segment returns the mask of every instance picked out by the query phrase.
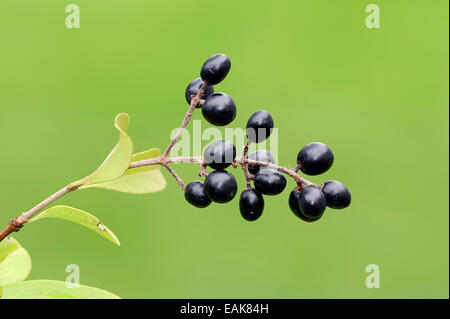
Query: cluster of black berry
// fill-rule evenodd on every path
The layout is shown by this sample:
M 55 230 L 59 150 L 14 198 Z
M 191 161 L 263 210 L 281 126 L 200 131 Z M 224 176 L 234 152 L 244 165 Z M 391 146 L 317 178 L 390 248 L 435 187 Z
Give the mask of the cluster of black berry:
M 225 170 L 231 165 L 236 165 L 237 161 L 242 165 L 246 174 L 248 187 L 241 193 L 239 206 L 242 217 L 249 221 L 253 221 L 261 217 L 264 207 L 264 200 L 263 195 L 277 195 L 283 192 L 287 184 L 286 178 L 281 171 L 288 171 L 296 176 L 296 171 L 300 170 L 307 175 L 318 175 L 324 173 L 333 165 L 334 155 L 327 145 L 315 142 L 307 145 L 298 153 L 296 170 L 281 169 L 275 165 L 274 157 L 267 150 L 259 150 L 248 155 L 246 153 L 249 143 L 261 143 L 270 136 L 274 126 L 274 121 L 270 113 L 262 109 L 254 113 L 247 122 L 246 132 L 248 143 L 244 152 L 244 158 L 236 159 L 236 147 L 228 141 L 216 141 L 207 146 L 203 155 L 204 168 L 208 166 L 215 170 L 210 173 L 205 173 L 206 177 L 205 181 L 195 181 L 188 184 L 185 190 L 185 198 L 192 205 L 202 208 L 209 206 L 211 202 L 226 203 L 230 201 L 236 196 L 238 189 L 236 180 L 232 174 Z M 224 54 L 216 54 L 207 59 L 201 70 L 201 78 L 194 79 L 188 86 L 185 93 L 188 104 L 199 92 L 203 93 L 200 104 L 204 118 L 213 125 L 222 126 L 232 123 L 236 116 L 236 106 L 232 98 L 224 93 L 214 93 L 214 85 L 220 83 L 227 75 L 231 66 L 231 60 Z M 351 195 L 345 185 L 337 181 L 328 181 L 321 185 L 296 181 L 297 185 L 292 191 L 289 198 L 289 205 L 293 213 L 304 221 L 311 222 L 319 219 L 327 207 L 341 209 L 350 205 Z M 253 189 L 249 181 L 253 181 Z

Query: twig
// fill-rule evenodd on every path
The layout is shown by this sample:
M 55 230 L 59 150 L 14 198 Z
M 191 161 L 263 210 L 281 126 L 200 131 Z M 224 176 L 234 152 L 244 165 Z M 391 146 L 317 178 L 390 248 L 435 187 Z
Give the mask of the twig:
M 24 224 L 28 222 L 30 218 L 40 211 L 59 198 L 78 188 L 69 189 L 68 187 L 64 187 L 28 211 L 23 213 L 17 218 L 9 222 L 8 226 L 0 233 L 0 242 L 10 234 L 13 232 L 18 232 L 22 228 Z
M 202 163 L 201 165 L 201 169 L 199 173 L 198 174 L 199 177 L 206 177 L 210 174 L 209 173 L 206 168 L 207 168 L 207 164 L 206 163 Z
M 205 176 L 209 174 L 206 170 L 206 165 L 201 157 L 168 157 L 171 150 L 179 139 L 190 120 L 196 107 L 201 106 L 204 102 L 201 98 L 208 84 L 205 81 L 196 95 L 191 97 L 191 103 L 184 119 L 182 125 L 162 156 L 155 158 L 133 162 L 129 166 L 130 169 L 140 167 L 154 165 L 160 165 L 165 167 L 179 184 L 183 191 L 186 187 L 184 182 L 168 164 L 171 163 L 196 163 L 202 166 L 202 169 L 198 175 Z M 250 143 L 251 142 L 247 141 L 242 156 L 233 163 L 233 167 L 237 168 L 240 165 L 243 169 L 248 188 L 252 187 L 249 181 L 253 178 L 248 169 L 248 164 L 262 166 L 274 169 L 288 175 L 296 181 L 299 188 L 309 185 L 316 185 L 297 174 L 299 166 L 291 169 L 273 164 L 269 162 L 253 160 L 246 158 Z M 67 186 L 58 191 L 28 211 L 21 214 L 20 217 L 11 220 L 4 230 L 0 232 L 0 242 L 13 232 L 19 231 L 33 216 L 52 203 L 63 196 L 78 189 L 82 185 L 71 188 Z
M 197 163 L 202 165 L 203 161 L 202 157 L 181 157 L 165 158 L 162 156 L 160 157 L 134 162 L 130 164 L 129 168 L 134 168 L 153 165 L 162 165 L 165 163 Z
M 235 162 L 236 167 L 240 165 L 241 166 L 246 166 L 247 168 L 248 164 L 255 166 L 261 166 L 274 169 L 283 173 L 294 179 L 300 187 L 311 185 L 317 186 L 317 185 L 309 181 L 296 173 L 294 170 L 268 162 L 249 159 L 244 157 L 239 157 Z M 168 163 L 195 163 L 202 164 L 203 162 L 202 157 L 169 157 L 164 159 L 161 155 L 161 157 L 131 163 L 130 168 L 142 167 L 152 165 L 164 165 Z
M 201 98 L 208 85 L 205 81 L 195 96 L 192 96 L 190 106 L 180 128 L 162 156 L 157 158 L 130 164 L 130 168 L 152 165 L 162 165 L 169 171 L 183 190 L 185 189 L 185 184 L 170 166 L 168 166 L 168 163 L 186 162 L 194 162 L 203 163 L 202 159 L 193 157 L 189 158 L 179 158 L 167 159 L 168 155 L 173 147 L 179 139 L 187 125 L 190 121 L 196 107 L 198 107 L 205 103 Z M 0 242 L 10 234 L 19 231 L 25 223 L 36 214 L 56 200 L 70 192 L 77 190 L 81 185 L 77 187 L 71 188 L 67 186 L 52 195 L 28 211 L 24 213 L 19 217 L 10 222 L 4 230 L 0 232 Z
M 17 220 L 19 224 L 23 224 L 29 221 L 30 218 L 38 212 L 40 211 L 56 200 L 70 192 L 76 189 L 72 188 L 72 189 L 67 188 L 69 187 L 64 187 L 37 205 L 27 212 L 23 213 Z
M 317 186 L 317 185 L 307 180 L 301 176 L 297 174 L 294 170 L 268 162 L 263 161 L 259 161 L 248 159 L 246 159 L 247 163 L 250 164 L 274 169 L 283 173 L 289 176 L 295 180 L 300 188 L 311 185 Z
M 249 148 L 251 142 L 248 139 L 244 147 L 243 153 L 241 157 L 242 160 L 241 164 L 240 164 L 243 170 L 246 181 L 246 184 L 247 188 L 251 188 L 251 175 L 248 168 L 248 163 L 246 160 L 246 158 Z
M 191 100 L 190 106 L 181 126 L 164 153 L 163 156 L 165 158 L 168 156 L 171 150 L 181 136 L 183 132 L 190 120 L 193 114 L 196 107 L 200 105 L 201 99 L 202 95 L 203 97 L 204 92 L 208 85 L 205 81 L 202 85 L 201 87 L 198 91 L 196 96 L 194 96 Z
M 185 190 L 187 188 L 182 180 L 171 167 L 167 164 L 162 164 L 170 173 L 174 178 L 177 182 L 179 186 L 180 186 L 182 190 Z
M 13 232 L 17 232 L 24 226 L 17 222 L 17 218 L 14 219 L 9 221 L 9 223 L 7 227 L 1 232 L 0 233 L 0 242 L 10 234 Z

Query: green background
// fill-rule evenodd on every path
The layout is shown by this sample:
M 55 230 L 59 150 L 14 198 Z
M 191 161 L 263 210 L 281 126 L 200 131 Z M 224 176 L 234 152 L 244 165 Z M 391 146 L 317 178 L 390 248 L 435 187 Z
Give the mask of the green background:
M 324 141 L 333 149 L 336 159 L 334 167 L 322 176 L 311 178 L 315 183 L 337 178 L 352 190 L 353 204 L 344 211 L 328 211 L 320 222 L 308 224 L 298 220 L 287 206 L 288 190 L 278 197 L 266 197 L 266 209 L 260 221 L 251 224 L 240 218 L 237 199 L 226 205 L 213 205 L 203 211 L 187 205 L 176 183 L 165 173 L 169 187 L 159 194 L 132 195 L 93 189 L 76 192 L 59 201 L 95 214 L 118 235 L 123 245 L 118 248 L 89 230 L 63 221 L 49 220 L 26 226 L 16 237 L 34 258 L 31 279 L 65 280 L 67 264 L 78 264 L 81 269 L 81 283 L 109 290 L 127 298 L 449 298 L 448 130 L 448 1 L 376 1 L 381 10 L 381 29 L 367 29 L 365 7 L 372 1 L 139 1 L 73 0 L 81 9 L 81 29 L 67 29 L 65 7 L 70 1 L 1 0 L 0 5 L 0 168 L 0 217 L 2 225 L 64 185 L 90 173 L 101 162 L 118 139 L 112 123 L 117 112 L 128 112 L 132 121 L 129 132 L 135 142 L 136 151 L 168 145 L 170 131 L 178 126 L 187 108 L 183 93 L 188 82 L 198 75 L 204 59 L 218 51 L 228 54 L 233 64 L 229 77 L 215 89 L 233 95 L 239 110 L 232 127 L 243 127 L 254 110 L 264 108 L 271 112 L 279 129 L 279 163 L 294 166 L 298 150 L 310 141 Z M 373 263 L 380 266 L 381 289 L 365 288 L 366 266 Z M 174 167 L 188 181 L 196 178 L 197 167 L 187 164 Z M 245 187 L 241 172 L 236 170 L 241 191 Z M 203 128 L 211 127 L 203 120 Z

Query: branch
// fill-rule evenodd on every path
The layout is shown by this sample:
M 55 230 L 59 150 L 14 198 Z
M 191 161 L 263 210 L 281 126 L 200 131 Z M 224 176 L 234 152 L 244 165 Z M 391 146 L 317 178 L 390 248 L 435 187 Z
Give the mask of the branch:
M 13 232 L 18 232 L 23 226 L 26 223 L 37 213 L 43 209 L 56 200 L 70 192 L 76 190 L 77 188 L 70 189 L 66 186 L 49 197 L 28 211 L 21 214 L 20 217 L 14 219 L 10 221 L 8 225 L 0 234 L 0 242 L 10 234 Z
M 210 174 L 207 170 L 206 167 L 207 169 L 207 164 L 202 164 L 201 167 L 201 169 L 199 173 L 198 174 L 199 177 L 206 177 Z
M 9 223 L 7 227 L 1 232 L 0 233 L 0 242 L 10 234 L 13 232 L 18 232 L 22 227 L 22 225 L 18 224 L 17 219 L 17 218 L 14 219 L 9 221 Z
M 169 158 L 162 156 L 159 157 L 135 162 L 134 162 L 130 164 L 129 168 L 135 168 L 153 165 L 163 165 L 169 163 L 197 163 L 202 165 L 203 161 L 202 157 L 179 157 Z
M 287 175 L 295 180 L 300 188 L 304 187 L 305 186 L 311 186 L 309 185 L 317 186 L 317 185 L 309 181 L 301 176 L 297 174 L 295 170 L 291 169 L 268 162 L 248 159 L 244 160 L 249 164 L 260 166 L 264 166 L 265 167 L 274 169 Z
M 169 163 L 186 162 L 196 162 L 200 164 L 203 163 L 203 159 L 194 157 L 188 158 L 177 158 L 167 159 L 168 155 L 173 147 L 179 139 L 187 125 L 190 121 L 196 107 L 200 107 L 204 104 L 204 100 L 201 99 L 208 84 L 204 82 L 196 95 L 192 95 L 190 106 L 180 128 L 162 156 L 160 157 L 148 160 L 131 163 L 130 168 L 152 165 L 162 165 L 169 171 L 183 190 L 185 189 L 185 185 L 182 180 L 168 164 Z M 69 193 L 78 189 L 81 185 L 75 188 L 69 188 L 66 186 L 43 201 L 28 211 L 23 213 L 20 217 L 10 221 L 8 225 L 4 230 L 0 232 L 0 242 L 13 232 L 18 232 L 23 226 L 26 223 L 36 214 L 49 205 L 61 197 Z
M 28 211 L 23 213 L 20 217 L 10 221 L 8 225 L 0 234 L 0 242 L 13 232 L 19 231 L 33 216 L 58 199 L 67 194 L 78 189 L 79 188 L 72 188 L 70 189 L 66 186 L 49 197 Z M 204 166 L 204 163 L 202 157 L 177 157 L 169 158 L 162 156 L 156 158 L 134 162 L 130 164 L 129 168 L 134 168 L 152 165 L 160 165 L 165 167 L 172 175 L 183 190 L 185 189 L 185 185 L 181 179 L 167 163 L 196 163 Z M 269 162 L 252 160 L 245 158 L 246 151 L 244 150 L 243 157 L 240 158 L 234 163 L 246 168 L 244 171 L 247 181 L 247 185 L 249 188 L 251 176 L 248 172 L 248 164 L 266 167 L 274 169 L 288 175 L 296 181 L 299 188 L 310 185 L 317 185 L 305 179 L 301 176 L 297 174 L 295 170 L 273 164 Z M 207 172 L 204 171 L 202 175 L 207 175 Z
M 29 221 L 30 218 L 56 200 L 70 192 L 76 189 L 76 188 L 69 189 L 68 187 L 64 187 L 37 205 L 27 212 L 23 213 L 16 221 L 20 224 L 24 224 Z
M 242 163 L 240 164 L 243 170 L 246 181 L 246 184 L 247 188 L 251 188 L 251 179 L 252 177 L 249 171 L 248 167 L 248 163 L 246 160 L 246 158 L 249 148 L 251 142 L 248 139 L 244 147 L 243 153 L 241 157 Z
M 268 162 L 264 161 L 259 161 L 245 158 L 245 155 L 235 161 L 233 167 L 237 168 L 238 165 L 242 166 L 247 168 L 246 172 L 248 172 L 248 164 L 259 166 L 261 166 L 274 169 L 287 175 L 295 180 L 300 188 L 311 185 L 318 186 L 296 173 L 295 169 L 291 169 Z M 196 163 L 202 165 L 204 164 L 202 157 L 172 157 L 164 158 L 162 155 L 161 157 L 145 160 L 134 162 L 130 164 L 130 168 L 134 168 L 147 166 L 152 165 L 160 165 L 165 166 L 169 163 Z M 248 173 L 248 178 L 251 179 L 250 173 Z M 246 154 L 245 150 L 243 154 Z
M 162 164 L 170 173 L 175 179 L 183 191 L 187 188 L 182 180 L 171 167 L 167 164 Z
M 174 178 L 183 191 L 186 187 L 184 182 L 168 164 L 171 163 L 196 163 L 202 166 L 199 176 L 207 176 L 206 165 L 202 157 L 168 157 L 170 152 L 181 136 L 184 130 L 190 121 L 194 112 L 195 108 L 202 106 L 204 102 L 201 98 L 208 84 L 205 81 L 196 94 L 191 96 L 191 102 L 187 113 L 180 128 L 162 156 L 155 158 L 133 162 L 129 165 L 129 169 L 152 165 L 160 165 L 165 167 Z M 241 166 L 244 172 L 248 188 L 252 187 L 250 183 L 252 176 L 249 172 L 248 168 L 248 164 L 261 166 L 274 169 L 287 175 L 295 180 L 299 188 L 310 185 L 316 185 L 297 174 L 299 167 L 291 169 L 273 164 L 269 162 L 252 160 L 246 158 L 250 144 L 247 140 L 242 156 L 233 163 L 233 167 Z M 58 199 L 71 192 L 79 189 L 80 186 L 73 188 L 65 187 L 55 193 L 28 211 L 21 214 L 20 217 L 11 220 L 6 228 L 0 232 L 0 242 L 13 232 L 17 232 L 36 214 Z
M 190 106 L 181 126 L 169 145 L 163 155 L 163 158 L 167 158 L 171 150 L 176 143 L 178 141 L 187 125 L 189 123 L 192 116 L 196 107 L 197 107 L 202 103 L 201 97 L 203 96 L 204 92 L 208 85 L 205 81 L 203 83 L 200 89 L 198 90 L 197 95 L 193 96 L 191 96 L 191 101 Z

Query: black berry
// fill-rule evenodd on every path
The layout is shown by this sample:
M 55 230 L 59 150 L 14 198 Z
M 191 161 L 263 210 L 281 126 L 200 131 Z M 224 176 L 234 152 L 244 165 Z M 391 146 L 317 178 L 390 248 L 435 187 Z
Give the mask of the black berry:
M 203 106 L 202 107 L 202 113 L 205 119 L 210 123 L 217 126 L 222 126 L 230 124 L 235 118 L 237 113 L 235 104 L 232 98 L 228 95 L 224 93 L 214 93 L 207 97 Z
M 255 189 L 246 189 L 241 193 L 239 205 L 242 217 L 248 221 L 254 221 L 258 219 L 262 214 L 264 207 L 264 200 L 262 195 Z
M 321 217 L 326 208 L 327 204 L 325 196 L 320 189 L 314 186 L 308 186 L 301 189 L 298 199 L 300 209 L 304 216 L 310 219 L 317 219 Z
M 204 152 L 203 158 L 205 163 L 209 165 L 212 168 L 218 170 L 222 170 L 228 167 L 232 164 L 236 157 L 236 150 L 235 146 L 231 143 L 225 140 L 217 141 L 212 143 L 207 146 Z
M 225 203 L 231 201 L 235 196 L 237 192 L 237 183 L 233 175 L 226 171 L 217 170 L 211 173 L 206 177 L 204 184 L 204 190 L 207 196 L 213 201 L 219 203 Z
M 261 110 L 254 113 L 249 119 L 247 123 L 246 129 L 246 133 L 248 138 L 251 142 L 255 142 L 257 143 L 261 142 L 265 140 L 269 137 L 272 132 L 274 126 L 274 122 L 272 117 L 270 113 L 264 110 Z
M 186 186 L 185 193 L 185 198 L 188 202 L 194 206 L 201 208 L 204 208 L 210 205 L 211 201 L 211 200 L 206 194 L 205 195 L 203 182 L 199 181 L 194 181 L 190 183 Z
M 334 156 L 330 148 L 326 145 L 318 142 L 314 142 L 309 144 L 302 148 L 297 157 L 297 161 L 300 166 L 301 171 L 306 174 L 311 175 L 318 175 L 323 173 L 327 171 L 332 165 L 334 161 Z
M 227 75 L 231 67 L 231 61 L 226 55 L 222 54 L 215 54 L 207 59 L 202 67 L 200 75 L 202 79 L 208 83 L 208 84 L 213 85 L 220 83 Z
M 187 87 L 185 93 L 185 97 L 188 104 L 192 103 L 191 102 L 191 96 L 192 94 L 196 95 L 198 91 L 201 87 L 203 84 L 203 80 L 200 78 L 195 78 Z M 207 86 L 202 97 L 203 98 L 205 98 L 214 93 L 214 88 L 212 85 L 208 85 L 210 86 Z
M 248 159 L 259 161 L 269 162 L 273 164 L 275 164 L 275 162 L 274 158 L 270 152 L 266 150 L 258 150 L 248 155 Z M 257 165 L 253 165 L 249 164 L 248 169 L 249 167 L 249 172 L 254 175 L 259 172 L 261 166 Z
M 281 193 L 285 188 L 287 183 L 285 178 L 283 174 L 273 169 L 268 168 L 259 171 L 255 176 L 254 181 L 254 185 L 256 189 L 261 193 L 265 195 L 276 195 Z
M 346 186 L 342 183 L 338 181 L 328 181 L 324 183 L 322 191 L 325 195 L 328 207 L 336 209 L 341 209 L 345 208 L 349 206 L 351 202 L 351 195 L 349 191 Z
M 320 217 L 314 219 L 306 217 L 306 216 L 301 212 L 299 204 L 300 190 L 299 192 L 296 186 L 291 192 L 289 198 L 289 206 L 291 210 L 296 216 L 304 221 L 309 222 L 313 222 L 318 220 L 321 216 L 318 216 Z

